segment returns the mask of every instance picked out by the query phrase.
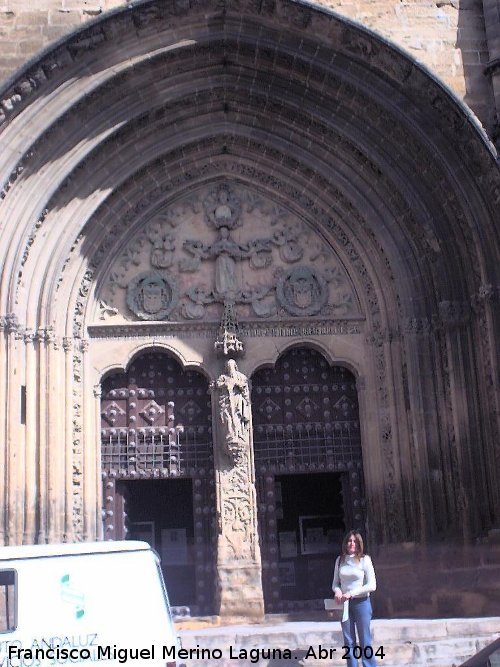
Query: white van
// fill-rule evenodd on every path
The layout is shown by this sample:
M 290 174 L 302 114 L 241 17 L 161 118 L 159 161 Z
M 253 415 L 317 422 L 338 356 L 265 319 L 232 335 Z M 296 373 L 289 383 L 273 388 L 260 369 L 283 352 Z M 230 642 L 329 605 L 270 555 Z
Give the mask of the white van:
M 0 667 L 32 667 L 89 664 L 102 662 L 105 667 L 109 666 L 146 664 L 151 667 L 175 667 L 178 648 L 167 595 L 157 556 L 148 544 L 136 541 L 107 542 L 11 547 L 0 548 Z

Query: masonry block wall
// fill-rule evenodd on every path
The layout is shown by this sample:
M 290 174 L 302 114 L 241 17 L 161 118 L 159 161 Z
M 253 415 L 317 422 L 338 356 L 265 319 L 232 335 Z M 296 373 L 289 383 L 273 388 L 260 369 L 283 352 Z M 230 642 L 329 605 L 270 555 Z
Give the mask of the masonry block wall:
M 402 48 L 427 67 L 469 105 L 491 136 L 495 134 L 496 113 L 492 82 L 496 73 L 490 64 L 494 59 L 486 37 L 500 34 L 497 0 L 340 0 L 318 0 L 320 4 L 377 32 Z M 130 3 L 125 0 L 33 0 L 0 0 L 0 81 L 4 81 L 35 54 L 60 38 L 104 12 Z M 491 24 L 485 27 L 485 15 Z

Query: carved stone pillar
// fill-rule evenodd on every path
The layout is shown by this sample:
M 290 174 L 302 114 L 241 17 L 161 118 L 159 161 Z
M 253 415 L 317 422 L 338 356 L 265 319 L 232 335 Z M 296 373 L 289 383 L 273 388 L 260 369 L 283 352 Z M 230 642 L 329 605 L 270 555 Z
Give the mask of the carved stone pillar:
M 474 474 L 477 474 L 472 454 L 476 446 L 471 429 L 472 410 L 468 403 L 469 385 L 469 378 L 474 377 L 474 369 L 470 364 L 471 356 L 469 346 L 470 303 L 454 301 L 440 301 L 439 312 L 434 324 L 436 329 L 440 331 L 443 342 L 443 357 L 446 388 L 449 395 L 448 404 L 448 444 L 455 496 L 455 518 L 457 528 L 461 531 L 463 539 L 466 544 L 471 542 L 477 529 L 476 522 L 477 510 L 474 500 Z
M 24 337 L 26 361 L 26 443 L 25 476 L 26 481 L 25 496 L 25 521 L 23 537 L 23 544 L 34 544 L 37 536 L 37 486 L 35 482 L 37 478 L 37 425 L 38 421 L 37 406 L 37 334 L 29 329 L 24 331 Z
M 7 336 L 6 365 L 7 372 L 6 383 L 6 400 L 5 405 L 7 418 L 5 447 L 6 453 L 5 467 L 2 472 L 6 481 L 6 505 L 3 509 L 6 517 L 6 540 L 8 544 L 22 544 L 22 539 L 24 508 L 24 499 L 22 491 L 24 483 L 23 479 L 25 450 L 24 439 L 24 428 L 20 422 L 20 398 L 21 378 L 20 373 L 23 366 L 22 333 L 15 315 L 7 315 Z
M 257 514 L 250 398 L 247 376 L 238 371 L 236 364 L 232 359 L 226 362 L 226 373 L 221 375 L 211 386 L 216 415 L 214 434 L 214 455 L 217 490 L 217 504 L 218 526 L 216 603 L 217 613 L 222 617 L 260 619 L 264 613 L 264 607 L 261 578 L 261 559 L 257 528 Z
M 80 348 L 82 355 L 83 385 L 89 389 L 83 393 L 83 423 L 84 427 L 83 452 L 83 540 L 95 540 L 100 535 L 101 511 L 101 498 L 100 449 L 98 449 L 99 419 L 96 424 L 97 414 L 100 418 L 100 390 L 93 385 L 93 391 L 90 391 L 91 371 L 88 350 L 90 342 L 86 339 L 81 339 Z
M 72 397 L 73 387 L 73 359 L 74 343 L 72 338 L 66 337 L 63 340 L 63 347 L 65 359 L 64 366 L 64 374 L 65 378 L 64 383 L 66 396 L 68 397 L 65 404 L 65 424 L 64 431 L 65 435 L 64 440 L 66 444 L 64 454 L 64 476 L 65 480 L 64 495 L 64 531 L 63 540 L 70 542 L 75 540 L 73 525 L 73 451 L 72 447 L 73 437 L 73 401 L 68 399 Z

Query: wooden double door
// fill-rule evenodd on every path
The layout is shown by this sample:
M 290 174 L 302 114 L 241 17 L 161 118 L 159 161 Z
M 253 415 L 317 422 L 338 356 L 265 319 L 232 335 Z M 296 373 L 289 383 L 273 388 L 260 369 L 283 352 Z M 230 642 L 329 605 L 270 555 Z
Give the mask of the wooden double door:
M 280 357 L 274 368 L 259 369 L 252 377 L 253 435 L 260 539 L 263 569 L 262 580 L 267 612 L 319 609 L 329 591 L 333 564 L 346 528 L 364 528 L 365 516 L 358 401 L 355 378 L 345 367 L 331 366 L 318 351 L 299 347 Z M 199 373 L 183 370 L 175 360 L 161 352 L 149 352 L 134 360 L 126 372 L 114 374 L 103 380 L 101 447 L 105 508 L 105 536 L 110 539 L 131 538 L 148 540 L 158 551 L 174 607 L 185 607 L 190 614 L 213 614 L 216 546 L 216 510 L 210 397 L 207 380 Z M 175 430 L 182 423 L 183 433 Z
M 161 352 L 149 352 L 132 361 L 126 372 L 114 374 L 103 380 L 101 406 L 101 456 L 104 485 L 104 530 L 106 539 L 140 539 L 148 541 L 159 554 L 172 605 L 185 613 L 193 615 L 213 613 L 215 552 L 215 494 L 210 400 L 207 381 L 200 373 L 183 370 L 175 360 Z M 183 427 L 182 431 L 176 428 L 180 423 Z
M 323 609 L 323 599 L 330 594 L 334 561 L 340 550 L 344 532 L 352 527 L 364 530 L 365 510 L 358 400 L 355 378 L 349 370 L 340 366 L 331 366 L 321 354 L 312 349 L 300 348 L 281 356 L 274 367 L 257 371 L 252 378 L 252 401 L 259 526 L 263 568 L 263 584 L 266 612 L 298 612 Z

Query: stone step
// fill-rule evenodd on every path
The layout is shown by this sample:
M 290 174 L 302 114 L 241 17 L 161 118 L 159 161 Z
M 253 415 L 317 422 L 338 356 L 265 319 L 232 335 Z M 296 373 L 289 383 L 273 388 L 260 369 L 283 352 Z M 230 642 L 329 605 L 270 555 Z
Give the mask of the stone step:
M 342 637 L 339 621 L 273 623 L 272 617 L 264 624 L 181 628 L 179 632 L 184 649 L 193 649 L 191 657 L 177 661 L 189 667 L 306 667 L 341 667 L 347 663 L 343 658 Z M 500 618 L 419 620 L 406 619 L 376 620 L 372 621 L 373 647 L 375 651 L 382 645 L 385 656 L 377 662 L 382 667 L 457 667 L 500 635 Z

